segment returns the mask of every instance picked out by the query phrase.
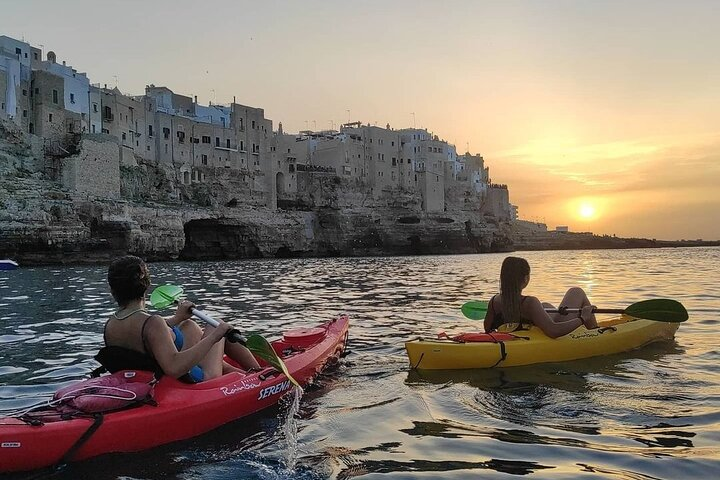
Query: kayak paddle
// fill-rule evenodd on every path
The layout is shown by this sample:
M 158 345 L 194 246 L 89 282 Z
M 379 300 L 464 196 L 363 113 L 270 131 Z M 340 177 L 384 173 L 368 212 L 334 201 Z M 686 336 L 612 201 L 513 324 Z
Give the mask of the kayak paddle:
M 298 382 L 291 376 L 284 362 L 280 359 L 270 343 L 265 338 L 258 334 L 251 334 L 247 338 L 243 338 L 237 330 L 231 330 L 228 335 L 228 340 L 232 342 L 244 344 L 251 352 L 264 360 L 275 368 L 283 373 L 295 386 L 300 386 Z M 177 302 L 183 293 L 183 287 L 172 285 L 163 285 L 154 289 L 150 297 L 150 302 L 153 307 L 159 309 L 163 309 Z M 190 311 L 196 316 L 215 328 L 220 323 L 206 313 L 193 307 Z
M 651 299 L 634 303 L 624 309 L 616 309 L 594 308 L 592 313 L 600 313 L 623 314 L 637 318 L 662 322 L 679 323 L 688 320 L 688 314 L 685 308 L 680 302 L 670 299 Z M 488 301 L 469 301 L 462 305 L 461 310 L 466 317 L 472 320 L 480 320 L 484 318 L 488 309 Z M 549 313 L 559 313 L 563 314 L 572 313 L 579 313 L 582 309 L 572 308 L 562 308 L 560 309 L 544 309 Z

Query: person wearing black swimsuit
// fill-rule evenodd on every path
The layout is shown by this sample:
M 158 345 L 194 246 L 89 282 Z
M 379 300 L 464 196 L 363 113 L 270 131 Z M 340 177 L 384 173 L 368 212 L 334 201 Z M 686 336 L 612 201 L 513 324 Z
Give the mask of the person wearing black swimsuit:
M 530 266 L 525 259 L 517 257 L 507 257 L 503 262 L 500 275 L 501 293 L 492 297 L 489 303 L 484 323 L 485 332 L 495 331 L 499 326 L 508 323 L 537 325 L 548 337 L 555 338 L 568 334 L 583 325 L 589 329 L 597 328 L 597 323 L 593 311 L 593 307 L 584 291 L 578 287 L 572 287 L 566 293 L 560 305 L 562 307 L 581 309 L 580 315 L 572 314 L 548 314 L 544 308 L 554 308 L 549 304 L 540 302 L 538 298 L 531 296 L 523 296 L 522 291 L 528 286 L 530 279 Z
M 146 264 L 138 257 L 129 255 L 115 260 L 108 269 L 108 283 L 119 308 L 105 323 L 104 336 L 106 347 L 117 347 L 134 352 L 133 357 L 146 356 L 148 365 L 156 363 L 164 374 L 179 378 L 185 378 L 194 383 L 214 378 L 226 373 L 239 370 L 222 359 L 225 353 L 245 369 L 256 369 L 260 366 L 249 350 L 240 344 L 225 342 L 224 335 L 233 328 L 225 322 L 219 322 L 219 326 L 202 328 L 190 319 L 193 305 L 190 301 L 181 301 L 174 316 L 167 319 L 145 311 L 145 297 L 150 284 L 150 276 Z

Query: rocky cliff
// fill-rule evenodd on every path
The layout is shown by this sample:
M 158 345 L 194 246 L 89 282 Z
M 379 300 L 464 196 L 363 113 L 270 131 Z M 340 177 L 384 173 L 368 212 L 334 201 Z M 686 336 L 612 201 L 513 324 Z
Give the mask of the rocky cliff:
M 0 125 L 0 258 L 13 258 L 24 264 L 102 262 L 125 253 L 133 253 L 152 260 L 266 257 L 401 255 L 503 251 L 512 249 L 508 225 L 475 208 L 434 214 L 423 212 L 416 197 L 406 192 L 393 192 L 368 200 L 370 196 L 337 178 L 306 179 L 319 185 L 312 193 L 284 203 L 276 210 L 260 206 L 247 178 L 224 171 L 208 171 L 208 182 L 186 185 L 177 181 L 178 174 L 170 168 L 136 159 L 137 166 L 121 165 L 119 189 L 109 182 L 107 196 L 78 182 L 66 169 L 93 156 L 81 144 L 79 152 L 65 158 L 49 158 L 28 142 L 28 138 L 6 125 Z M 93 160 L 100 173 L 110 164 L 97 156 Z M 102 145 L 100 137 L 92 139 L 92 145 Z

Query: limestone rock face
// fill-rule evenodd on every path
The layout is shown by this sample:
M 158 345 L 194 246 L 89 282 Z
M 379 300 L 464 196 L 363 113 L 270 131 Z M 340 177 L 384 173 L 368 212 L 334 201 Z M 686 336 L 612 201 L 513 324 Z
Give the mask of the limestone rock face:
M 101 136 L 81 143 L 80 153 L 68 158 L 44 158 L 32 139 L 3 125 L 0 131 L 0 258 L 13 258 L 22 264 L 106 262 L 119 255 L 133 253 L 149 260 L 169 260 L 232 259 L 254 257 L 296 257 L 338 255 L 349 256 L 475 253 L 512 250 L 508 225 L 473 208 L 429 214 L 421 210 L 419 197 L 407 192 L 374 192 L 345 184 L 338 177 L 307 181 L 309 194 L 281 203 L 279 210 L 262 206 L 268 202 L 252 188 L 252 175 L 207 171 L 209 183 L 183 184 L 178 181 L 179 174 L 162 166 L 137 160 L 137 166 L 118 165 L 119 188 L 112 181 L 102 185 L 113 194 L 102 195 L 102 189 L 72 188 L 114 164 L 101 152 L 109 146 Z M 97 166 L 93 171 L 83 171 L 81 163 L 88 158 Z

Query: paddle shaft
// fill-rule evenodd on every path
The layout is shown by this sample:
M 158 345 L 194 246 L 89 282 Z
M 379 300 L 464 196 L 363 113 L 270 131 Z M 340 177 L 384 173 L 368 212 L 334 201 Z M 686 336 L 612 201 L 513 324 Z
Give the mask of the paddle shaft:
M 576 308 L 562 308 L 558 309 L 544 309 L 548 313 L 558 313 L 562 315 L 566 315 L 570 313 L 580 313 L 582 309 Z M 619 314 L 625 313 L 625 309 L 596 308 L 592 310 L 592 313 Z
M 218 327 L 219 322 L 206 313 L 196 308 L 192 308 L 191 312 L 197 317 L 214 327 Z M 245 344 L 245 339 L 235 330 L 231 330 L 225 337 L 231 342 Z

